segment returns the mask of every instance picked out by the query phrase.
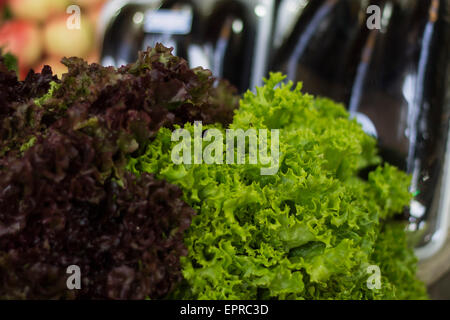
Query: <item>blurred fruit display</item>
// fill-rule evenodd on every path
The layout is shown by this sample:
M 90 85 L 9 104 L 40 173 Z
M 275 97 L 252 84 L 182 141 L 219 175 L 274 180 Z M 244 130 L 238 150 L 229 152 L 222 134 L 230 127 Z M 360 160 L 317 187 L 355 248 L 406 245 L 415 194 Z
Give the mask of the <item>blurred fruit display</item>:
M 30 69 L 40 73 L 44 65 L 50 65 L 54 71 L 59 76 L 66 72 L 66 67 L 60 63 L 61 58 L 75 56 L 83 58 L 90 62 L 98 62 L 99 50 L 96 39 L 96 26 L 101 11 L 107 0 L 0 0 L 0 47 L 5 52 L 9 52 L 18 57 L 20 79 L 25 78 Z M 70 21 L 78 21 L 74 16 L 78 13 L 68 8 L 74 5 L 78 6 L 80 10 L 79 21 L 79 28 L 69 28 Z

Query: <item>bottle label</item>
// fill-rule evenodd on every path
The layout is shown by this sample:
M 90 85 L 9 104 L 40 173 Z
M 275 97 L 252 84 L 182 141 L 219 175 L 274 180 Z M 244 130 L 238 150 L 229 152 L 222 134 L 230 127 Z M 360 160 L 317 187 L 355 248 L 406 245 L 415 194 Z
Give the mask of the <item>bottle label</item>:
M 183 35 L 187 34 L 191 32 L 193 16 L 192 10 L 176 10 L 160 9 L 158 10 L 150 10 L 146 12 L 146 16 L 144 26 L 144 31 L 148 33 L 175 34 L 179 35 Z

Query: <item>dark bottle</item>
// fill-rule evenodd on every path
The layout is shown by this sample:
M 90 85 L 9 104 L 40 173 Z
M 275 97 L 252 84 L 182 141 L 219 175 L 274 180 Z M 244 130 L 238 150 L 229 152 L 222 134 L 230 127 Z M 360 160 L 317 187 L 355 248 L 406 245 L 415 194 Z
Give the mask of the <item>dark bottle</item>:
M 102 15 L 101 24 L 100 28 L 103 35 L 103 39 L 101 57 L 101 62 L 103 65 L 119 67 L 126 64 L 137 60 L 139 50 L 141 50 L 141 45 L 144 40 L 144 35 L 142 27 L 144 20 L 144 13 L 148 10 L 157 10 L 160 6 L 162 1 L 149 1 L 148 3 L 134 2 L 125 3 L 118 1 L 113 1 L 107 3 Z
M 342 75 L 346 71 L 345 67 L 350 57 L 352 46 L 358 38 L 360 29 L 366 24 L 365 13 L 369 1 L 339 0 L 312 0 L 303 1 L 303 5 L 297 7 L 298 12 L 292 16 L 297 16 L 297 22 L 294 27 L 288 27 L 284 34 L 276 30 L 274 39 L 277 50 L 273 57 L 270 69 L 281 71 L 287 75 L 289 80 L 303 82 L 305 91 L 313 94 L 326 96 L 343 103 L 349 94 L 349 89 L 342 80 Z M 280 45 L 279 37 L 287 39 Z M 284 5 L 279 5 L 281 10 Z M 290 0 L 286 0 L 283 2 L 291 2 Z
M 369 31 L 361 54 L 348 103 L 349 109 L 352 115 L 370 120 L 375 128 L 382 156 L 385 160 L 398 166 L 412 175 L 411 190 L 415 197 L 411 203 L 408 215 L 413 241 L 418 246 L 417 253 L 420 258 L 426 258 L 435 253 L 444 240 L 447 227 L 447 218 L 450 208 L 448 200 L 450 194 L 443 187 L 450 177 L 443 178 L 448 171 L 448 158 L 450 154 L 447 145 L 449 130 L 449 116 L 448 105 L 445 101 L 447 75 L 445 71 L 449 64 L 449 56 L 444 44 L 448 42 L 448 25 L 444 18 L 445 13 L 448 9 L 448 2 L 437 0 L 427 1 L 387 1 L 383 4 L 382 17 L 385 24 L 381 30 Z
M 311 1 L 300 16 L 292 34 L 280 49 L 274 65 L 289 75 L 295 81 L 303 81 L 305 91 L 332 98 L 347 105 L 351 115 L 359 120 L 367 132 L 377 137 L 382 157 L 387 161 L 412 174 L 411 192 L 415 195 L 407 215 L 412 233 L 412 240 L 418 247 L 417 252 L 420 258 L 430 257 L 442 245 L 447 227 L 447 218 L 450 207 L 449 99 L 445 97 L 449 88 L 449 25 L 450 5 L 448 0 L 399 1 L 365 1 L 326 0 L 322 1 Z M 368 28 L 366 9 L 375 4 L 380 10 L 381 26 L 372 30 Z
M 150 1 L 144 5 L 141 1 L 130 1 L 108 19 L 110 21 L 105 33 L 102 57 L 102 63 L 118 66 L 122 64 L 133 62 L 137 57 L 137 52 L 160 42 L 169 47 L 173 47 L 173 53 L 186 59 L 192 67 L 202 66 L 211 70 L 215 76 L 227 79 L 238 88 L 241 92 L 260 84 L 266 72 L 272 28 L 274 9 L 274 0 L 168 0 L 164 1 Z
M 236 86 L 242 92 L 261 84 L 263 76 L 266 74 L 273 20 L 274 10 L 274 1 L 246 0 L 221 0 L 214 3 L 211 7 L 210 13 L 205 15 L 204 33 L 202 38 L 205 45 L 209 47 L 211 53 L 210 62 L 210 68 L 216 76 L 227 79 Z

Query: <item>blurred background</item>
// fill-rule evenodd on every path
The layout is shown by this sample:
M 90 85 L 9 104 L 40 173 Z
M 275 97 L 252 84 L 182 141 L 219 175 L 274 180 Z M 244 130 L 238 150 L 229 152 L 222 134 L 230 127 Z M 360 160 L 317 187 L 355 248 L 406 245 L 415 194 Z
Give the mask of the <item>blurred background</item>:
M 51 66 L 54 72 L 61 76 L 67 69 L 59 62 L 63 56 L 79 56 L 90 62 L 98 62 L 101 47 L 97 37 L 97 26 L 101 12 L 107 0 L 0 0 L 0 46 L 17 56 L 19 64 L 19 72 L 22 80 L 30 69 L 34 69 L 38 73 L 46 63 Z M 71 16 L 67 12 L 67 8 L 71 5 L 77 5 L 81 12 L 81 29 L 67 29 L 67 19 Z
M 173 53 L 186 59 L 192 67 L 202 66 L 211 70 L 215 76 L 228 79 L 241 92 L 254 89 L 270 71 L 280 71 L 287 75 L 287 80 L 301 81 L 305 92 L 328 97 L 344 104 L 352 117 L 357 119 L 367 133 L 377 138 L 382 158 L 411 174 L 414 199 L 404 213 L 404 219 L 409 222 L 408 232 L 421 262 L 419 273 L 429 286 L 433 298 L 450 298 L 450 244 L 447 237 L 450 222 L 450 0 L 109 0 L 0 0 L 0 47 L 18 57 L 19 75 L 23 80 L 31 68 L 38 73 L 47 64 L 60 76 L 66 71 L 60 60 L 63 56 L 77 56 L 89 61 L 117 67 L 135 61 L 139 51 L 160 42 L 173 49 Z

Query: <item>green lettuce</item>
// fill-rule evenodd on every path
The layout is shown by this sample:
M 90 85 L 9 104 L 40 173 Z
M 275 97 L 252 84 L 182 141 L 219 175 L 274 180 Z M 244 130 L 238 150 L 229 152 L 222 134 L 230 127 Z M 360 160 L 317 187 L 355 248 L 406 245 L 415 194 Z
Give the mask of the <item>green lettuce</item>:
M 17 58 L 13 55 L 9 53 L 5 53 L 4 55 L 3 53 L 3 57 L 5 65 L 8 70 L 13 71 L 17 74 L 18 72 L 18 63 Z M 1 51 L 0 53 L 1 55 Z
M 162 128 L 142 156 L 128 158 L 128 169 L 136 174 L 151 173 L 179 186 L 184 191 L 184 200 L 198 212 L 185 236 L 188 255 L 182 258 L 182 270 L 185 283 L 172 295 L 177 298 L 216 299 L 386 299 L 426 298 L 424 287 L 415 277 L 415 259 L 411 249 L 406 246 L 404 226 L 392 221 L 392 217 L 401 212 L 412 198 L 408 190 L 410 177 L 393 166 L 380 164 L 375 140 L 364 133 L 360 125 L 349 117 L 343 106 L 326 99 L 303 94 L 300 85 L 293 89 L 292 83 L 280 84 L 284 78 L 281 74 L 272 74 L 263 87 L 257 89 L 256 93 L 246 92 L 229 128 L 236 129 L 280 129 L 280 166 L 276 175 L 266 176 L 260 174 L 261 165 L 174 164 L 171 159 L 171 152 L 177 143 L 171 141 L 172 130 Z M 381 288 L 373 288 L 368 284 L 373 266 L 380 270 Z M 360 171 L 376 166 L 365 179 L 361 178 Z M 183 128 L 194 134 L 194 126 L 188 122 Z M 202 129 L 216 128 L 224 134 L 224 128 L 217 124 Z

